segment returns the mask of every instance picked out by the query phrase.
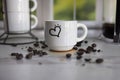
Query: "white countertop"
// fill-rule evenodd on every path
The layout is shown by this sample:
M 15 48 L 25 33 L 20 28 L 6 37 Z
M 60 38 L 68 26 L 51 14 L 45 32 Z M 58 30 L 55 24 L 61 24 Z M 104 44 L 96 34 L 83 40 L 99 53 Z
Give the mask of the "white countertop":
M 88 42 L 88 44 L 84 44 L 83 42 L 82 46 L 83 48 L 87 47 L 89 45 L 94 42 L 97 44 L 97 48 L 102 50 L 102 52 L 91 55 L 89 57 L 92 57 L 93 60 L 100 57 L 104 59 L 104 61 L 102 64 L 90 63 L 85 63 L 85 66 L 83 66 L 84 62 L 83 60 L 76 60 L 74 55 L 70 60 L 69 58 L 69 60 L 65 58 L 65 54 L 63 53 L 54 53 L 47 50 L 44 51 L 47 51 L 49 54 L 47 56 L 39 57 L 36 56 L 34 57 L 30 60 L 22 59 L 24 60 L 15 60 L 12 56 L 11 58 L 10 53 L 14 52 L 18 52 L 23 53 L 23 55 L 27 54 L 27 53 L 26 49 L 22 49 L 20 48 L 25 48 L 25 46 L 32 46 L 32 44 L 22 45 L 20 45 L 16 47 L 14 47 L 6 45 L 0 45 L 0 80 L 120 80 L 120 46 L 119 44 L 115 44 L 109 41 L 101 40 L 97 38 L 89 37 L 86 39 Z M 44 40 L 44 37 L 42 36 L 40 38 L 40 35 L 44 35 L 43 34 L 43 32 L 39 32 L 39 34 L 38 33 L 34 33 L 41 39 L 39 40 Z M 39 64 L 40 61 L 43 64 Z M 99 36 L 99 34 L 97 33 L 98 35 L 96 36 Z M 85 56 L 83 57 L 87 57 L 88 56 Z M 93 33 L 92 33 L 90 34 L 95 34 Z

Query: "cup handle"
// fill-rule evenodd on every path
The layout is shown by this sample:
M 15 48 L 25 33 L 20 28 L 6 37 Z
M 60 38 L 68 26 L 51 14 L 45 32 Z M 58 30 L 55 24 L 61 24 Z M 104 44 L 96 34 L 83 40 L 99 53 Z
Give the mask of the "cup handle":
M 37 1 L 35 0 L 31 0 L 34 4 L 34 6 L 29 10 L 32 12 L 36 10 L 37 8 Z
M 31 29 L 35 28 L 37 26 L 38 22 L 38 20 L 36 16 L 35 15 L 31 15 L 31 19 L 34 19 L 34 23 L 33 25 L 31 21 Z
M 81 41 L 85 39 L 87 35 L 88 31 L 87 26 L 83 24 L 79 23 L 77 24 L 77 28 L 82 28 L 84 33 L 83 34 L 80 38 L 77 38 L 77 41 Z

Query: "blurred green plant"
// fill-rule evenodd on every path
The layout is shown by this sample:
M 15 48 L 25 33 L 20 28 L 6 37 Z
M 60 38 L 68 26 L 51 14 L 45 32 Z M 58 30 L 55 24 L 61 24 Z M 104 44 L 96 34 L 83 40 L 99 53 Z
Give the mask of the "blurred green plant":
M 95 13 L 96 15 L 95 11 L 96 5 L 96 0 L 76 0 L 76 19 L 79 20 L 95 20 Z M 73 20 L 73 12 L 74 0 L 54 0 L 54 19 L 57 20 Z
M 2 9 L 2 0 L 0 0 L 0 20 L 3 20 Z
M 34 4 L 31 0 L 30 2 L 30 5 L 29 5 L 31 9 L 34 5 Z M 32 12 L 30 13 L 36 15 L 36 10 Z
M 75 1 L 71 0 L 54 0 L 54 19 L 57 20 L 57 19 L 64 20 L 72 20 L 73 18 L 73 2 Z

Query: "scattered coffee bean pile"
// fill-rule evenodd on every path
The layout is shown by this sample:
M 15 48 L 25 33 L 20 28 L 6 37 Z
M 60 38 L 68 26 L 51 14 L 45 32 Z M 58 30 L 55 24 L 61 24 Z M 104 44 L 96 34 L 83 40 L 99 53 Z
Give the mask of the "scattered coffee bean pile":
M 28 52 L 31 52 L 27 54 L 25 58 L 28 59 L 32 59 L 32 57 L 38 55 L 40 57 L 47 55 L 49 53 L 42 51 L 44 50 L 40 50 L 34 49 L 30 47 L 28 48 Z
M 93 58 L 85 58 L 82 56 L 85 54 L 91 54 L 96 52 L 99 53 L 102 51 L 100 49 L 96 49 L 97 45 L 96 43 L 93 43 L 85 49 L 83 48 L 81 48 L 82 43 L 88 44 L 87 43 L 89 42 L 87 41 L 79 41 L 81 42 L 77 42 L 77 43 L 73 48 L 73 49 L 78 51 L 75 53 L 76 55 L 76 59 L 79 60 L 83 58 L 84 58 L 85 63 L 86 62 L 87 62 L 91 63 L 92 59 Z M 103 62 L 104 60 L 101 58 L 97 58 L 94 62 L 99 64 Z M 72 55 L 68 54 L 66 54 L 66 58 L 71 58 Z
M 24 56 L 26 57 L 24 58 L 28 59 L 32 59 L 32 57 L 38 55 L 40 57 L 44 56 L 48 54 L 47 52 L 43 52 L 42 50 L 34 50 L 32 51 Z M 23 59 L 23 54 L 19 53 L 11 53 L 11 56 L 15 56 L 17 60 L 19 60 Z
M 29 46 L 28 48 L 26 45 L 25 49 L 26 47 L 28 54 L 25 55 L 25 58 L 28 59 L 32 59 L 32 57 L 38 55 L 40 57 L 47 55 L 49 53 L 42 51 L 44 50 L 39 50 L 35 49 L 41 46 L 40 45 L 39 43 L 43 44 L 42 45 L 42 49 L 43 47 L 44 49 L 48 47 L 45 43 L 44 41 L 41 41 L 39 42 L 35 42 L 33 45 L 35 48 Z M 24 56 L 22 55 L 24 54 L 18 53 L 11 53 L 11 57 L 12 56 L 16 57 L 17 60 L 22 60 Z M 24 49 L 22 48 L 21 48 L 22 50 Z
M 95 52 L 99 53 L 102 51 L 100 49 L 96 49 L 97 45 L 96 43 L 92 43 L 91 45 L 84 49 L 85 48 L 81 48 L 82 43 L 86 44 L 89 42 L 87 41 L 79 41 L 81 42 L 77 42 L 77 44 L 72 48 L 78 52 L 75 53 L 76 59 L 77 60 L 81 60 L 82 59 L 87 63 L 91 63 L 92 59 L 93 58 L 84 58 L 83 56 L 84 54 L 88 54 L 88 55 L 93 53 L 97 53 Z M 25 58 L 28 59 L 32 59 L 33 56 L 37 56 L 42 57 L 46 55 L 48 55 L 48 53 L 43 51 L 44 50 L 40 50 L 36 49 L 41 47 L 39 46 L 42 45 L 41 48 L 44 49 L 48 47 L 46 43 L 44 42 L 46 41 L 41 41 L 39 42 L 35 42 L 33 45 L 33 47 L 28 46 L 30 47 L 26 46 L 25 48 L 27 49 L 28 54 L 25 55 Z M 24 56 L 20 53 L 11 53 L 11 56 L 15 56 L 17 60 L 19 60 L 23 59 Z M 104 60 L 101 58 L 97 58 L 94 62 L 98 64 L 102 63 Z M 66 58 L 69 59 L 73 56 L 71 55 L 73 54 L 69 53 L 67 55 L 66 53 Z M 22 47 L 21 49 L 23 49 Z M 84 63 L 83 65 L 85 65 Z

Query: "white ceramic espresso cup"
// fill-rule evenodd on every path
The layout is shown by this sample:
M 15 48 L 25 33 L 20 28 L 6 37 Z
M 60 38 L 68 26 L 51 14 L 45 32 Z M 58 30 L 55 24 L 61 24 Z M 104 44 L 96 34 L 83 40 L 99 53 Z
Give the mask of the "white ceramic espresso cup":
M 7 13 L 8 12 L 29 12 L 30 11 L 29 7 L 29 3 L 31 3 L 28 1 L 32 1 L 34 4 L 32 8 L 31 9 L 32 12 L 36 10 L 37 6 L 37 1 L 35 0 L 6 0 Z
M 7 12 L 8 18 L 7 19 L 8 23 L 8 27 L 9 28 L 5 27 L 6 32 L 8 29 L 9 33 L 25 33 L 29 31 L 30 31 L 30 27 L 32 29 L 36 27 L 38 23 L 38 20 L 36 16 L 34 15 L 30 15 L 29 13 L 25 12 L 9 12 L 8 14 Z M 30 16 L 33 22 L 30 23 Z M 31 24 L 32 23 L 34 24 Z
M 50 50 L 59 51 L 67 51 L 72 49 L 77 42 L 77 41 L 81 41 L 85 39 L 87 35 L 88 31 L 87 27 L 83 24 L 79 23 L 76 22 L 78 21 L 63 21 L 57 20 L 59 21 L 45 21 L 45 41 L 48 46 Z M 77 30 L 79 27 L 83 29 L 83 34 L 82 36 L 78 38 L 77 35 Z

